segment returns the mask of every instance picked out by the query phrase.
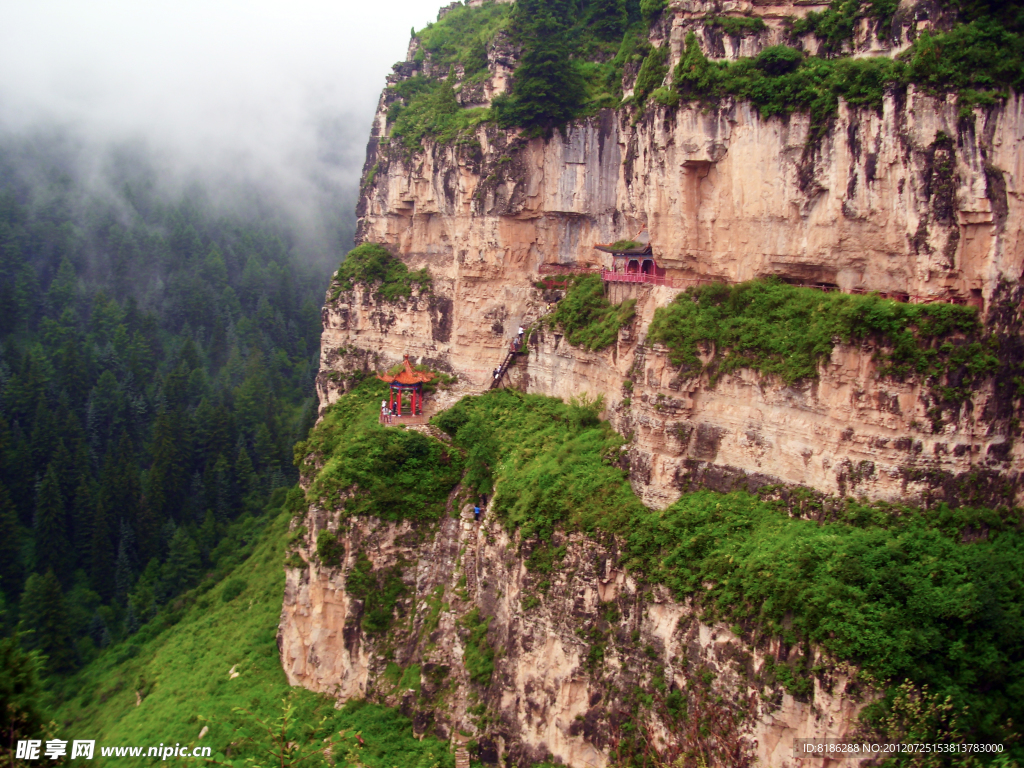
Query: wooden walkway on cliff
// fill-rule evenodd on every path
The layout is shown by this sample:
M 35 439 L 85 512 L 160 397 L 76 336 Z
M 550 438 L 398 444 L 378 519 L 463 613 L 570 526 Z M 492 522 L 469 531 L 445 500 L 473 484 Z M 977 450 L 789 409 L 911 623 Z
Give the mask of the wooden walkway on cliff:
M 540 275 L 558 275 L 591 274 L 599 275 L 604 282 L 646 284 L 669 287 L 673 289 L 680 290 L 717 283 L 727 285 L 739 284 L 722 277 L 671 277 L 646 273 L 623 273 L 597 267 L 555 264 L 541 264 L 538 269 Z M 789 283 L 797 287 L 802 287 L 827 292 L 841 292 L 856 295 L 876 294 L 881 298 L 907 303 L 947 303 L 959 305 L 966 305 L 972 303 L 962 296 L 951 296 L 944 298 L 929 296 L 917 296 L 901 291 L 884 291 L 861 288 L 852 288 L 844 291 L 834 284 L 822 283 Z

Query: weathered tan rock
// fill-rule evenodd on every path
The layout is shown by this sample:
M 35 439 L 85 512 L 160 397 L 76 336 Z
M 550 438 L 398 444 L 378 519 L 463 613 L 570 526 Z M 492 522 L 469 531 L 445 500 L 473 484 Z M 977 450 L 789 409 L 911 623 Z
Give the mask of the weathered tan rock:
M 531 284 L 541 263 L 608 265 L 608 257 L 592 247 L 649 228 L 655 255 L 670 275 L 712 277 L 734 281 L 769 275 L 857 290 L 901 291 L 922 300 L 965 300 L 988 306 L 1002 281 L 1017 282 L 1024 262 L 1020 181 L 1024 172 L 1024 102 L 1013 95 L 1004 106 L 976 114 L 971 130 L 961 129 L 955 104 L 909 90 L 887 96 L 882 114 L 842 106 L 831 130 L 818 142 L 808 142 L 808 117 L 762 119 L 748 103 L 728 103 L 718 108 L 651 109 L 637 124 L 609 111 L 544 140 L 479 129 L 480 149 L 432 146 L 410 159 L 370 143 L 376 174 L 360 203 L 360 237 L 388 245 L 413 268 L 428 267 L 434 279 L 433 294 L 390 305 L 374 301 L 362 287 L 343 294 L 325 309 L 324 372 L 397 362 L 405 352 L 455 374 L 471 389 L 486 386 L 517 325 L 542 317 L 548 302 Z M 1020 456 L 1009 435 L 1009 422 L 988 419 L 992 383 L 980 388 L 971 406 L 945 414 L 941 434 L 933 434 L 927 413 L 935 402 L 920 382 L 879 381 L 869 349 L 838 349 L 817 382 L 788 388 L 743 371 L 716 383 L 676 381 L 663 351 L 643 345 L 654 310 L 675 295 L 672 290 L 616 286 L 608 294 L 615 301 L 635 294 L 643 300 L 640 318 L 614 349 L 595 355 L 545 340 L 517 382 L 527 390 L 564 397 L 582 390 L 603 395 L 622 434 L 634 434 L 635 484 L 647 502 L 662 507 L 698 476 L 722 487 L 742 475 L 808 486 L 826 493 L 852 493 L 891 500 L 957 499 L 956 483 L 980 471 L 985 489 L 996 488 L 995 473 L 1013 478 L 1006 501 L 1015 498 Z M 329 403 L 341 384 L 320 373 L 321 403 Z M 619 408 L 627 375 L 637 387 L 629 411 Z M 644 368 L 639 377 L 629 373 L 641 355 Z M 987 491 L 974 501 L 999 501 Z
M 554 538 L 552 546 L 566 545 L 566 558 L 548 576 L 528 571 L 525 562 L 533 543 L 513 538 L 486 514 L 478 526 L 467 507 L 459 519 L 448 517 L 433 525 L 349 519 L 336 526 L 333 515 L 314 508 L 307 518 L 308 532 L 297 549 L 310 565 L 288 569 L 279 645 L 288 682 L 347 699 L 366 696 L 399 707 L 412 716 L 416 730 L 448 739 L 460 732 L 477 741 L 486 761 L 522 765 L 555 757 L 570 766 L 609 766 L 609 751 L 627 735 L 627 721 L 651 735 L 661 748 L 700 746 L 714 755 L 729 747 L 740 765 L 794 766 L 793 739 L 849 736 L 870 691 L 850 696 L 850 671 L 833 671 L 814 679 L 814 694 L 797 700 L 767 675 L 766 662 L 797 651 L 764 640 L 754 647 L 721 624 L 702 624 L 688 605 L 674 601 L 665 589 L 638 583 L 616 565 L 616 553 L 579 535 Z M 362 602 L 345 593 L 345 579 L 358 551 L 370 557 L 377 571 L 403 564 L 407 592 L 386 635 L 370 636 L 361 629 Z M 464 618 L 474 607 L 491 620 L 485 640 L 495 652 L 495 670 L 488 683 L 473 682 L 464 662 L 468 633 Z M 673 690 L 687 693 L 691 718 L 710 717 L 717 727 L 710 737 L 667 720 L 664 697 Z M 346 552 L 345 563 L 338 569 L 323 568 L 310 552 L 322 528 L 337 530 Z M 420 692 L 399 687 L 384 674 L 389 662 L 405 669 L 418 664 Z M 637 691 L 654 697 L 651 706 L 638 702 Z M 714 677 L 706 686 L 696 682 L 704 672 Z
M 486 389 L 517 327 L 541 320 L 558 294 L 533 287 L 539 264 L 610 265 L 592 246 L 649 230 L 657 259 L 672 275 L 739 281 L 769 275 L 856 290 L 900 291 L 922 300 L 969 300 L 991 316 L 995 303 L 1017 306 L 1024 255 L 1021 184 L 1024 173 L 1024 100 L 1017 96 L 962 121 L 955 103 L 909 90 L 887 93 L 881 113 L 845 105 L 818 141 L 805 115 L 766 119 L 746 103 L 649 109 L 642 118 L 607 111 L 540 140 L 485 127 L 457 146 L 429 146 L 411 157 L 387 146 L 386 111 L 393 94 L 384 93 L 373 127 L 359 212 L 359 238 L 384 244 L 414 269 L 429 268 L 433 290 L 389 304 L 360 284 L 326 302 L 319 390 L 321 409 L 336 401 L 352 371 L 388 368 L 406 355 L 460 377 L 452 398 Z M 530 548 L 486 518 L 480 532 L 466 519 L 445 518 L 433 527 L 336 518 L 332 510 L 312 509 L 300 552 L 309 565 L 289 569 L 279 641 L 288 681 L 347 698 L 365 696 L 404 708 L 421 732 L 472 733 L 486 757 L 521 764 L 554 756 L 571 766 L 605 766 L 633 706 L 624 691 L 656 695 L 659 668 L 668 690 L 694 684 L 705 667 L 716 675 L 700 700 L 723 742 L 769 766 L 791 766 L 794 738 L 850 736 L 868 692 L 858 691 L 855 672 L 817 658 L 829 671 L 814 680 L 814 695 L 798 701 L 767 679 L 764 664 L 789 652 L 774 641 L 736 637 L 727 626 L 706 624 L 662 589 L 640 585 L 616 566 L 615 552 L 577 535 L 564 539 L 568 553 L 545 591 L 524 565 Z M 504 384 L 557 397 L 604 396 L 605 415 L 627 440 L 631 484 L 647 505 L 662 508 L 700 484 L 723 490 L 779 483 L 805 486 L 821 493 L 923 503 L 1018 501 L 1022 450 L 1014 440 L 1015 425 L 992 379 L 978 386 L 968 404 L 945 410 L 923 382 L 879 378 L 872 346 L 837 346 L 815 380 L 790 385 L 741 369 L 712 383 L 706 375 L 684 378 L 646 333 L 656 310 L 677 295 L 667 287 L 608 285 L 610 300 L 637 299 L 636 318 L 605 351 L 590 352 L 570 346 L 556 329 L 540 327 Z M 825 7 L 819 3 L 705 2 L 675 0 L 651 32 L 652 44 L 668 43 L 673 66 L 691 30 L 713 58 L 746 57 L 782 40 L 783 19 Z M 360 551 L 380 570 L 403 562 L 407 592 L 387 637 L 368 636 L 360 627 L 362 604 L 346 593 L 345 576 Z M 889 54 L 907 47 L 910 33 L 942 19 L 919 20 L 913 3 L 904 2 L 882 41 L 871 23 L 862 23 L 849 50 L 859 55 Z M 461 622 L 474 606 L 491 619 L 487 640 L 499 653 L 490 683 L 473 683 L 464 663 L 468 632 Z M 488 51 L 492 79 L 471 89 L 455 83 L 461 104 L 483 105 L 508 88 L 518 51 L 504 38 Z M 699 740 L 652 705 L 638 717 L 649 738 L 665 749 Z M 730 37 L 703 25 L 706 14 L 759 14 L 768 28 L 757 35 Z M 341 569 L 323 568 L 309 552 L 319 530 L 336 530 L 347 554 Z M 421 694 L 397 689 L 386 675 L 385 647 L 399 666 L 420 665 Z M 415 44 L 391 82 L 431 69 L 429 58 L 417 63 Z M 819 44 L 810 36 L 800 42 L 813 53 Z

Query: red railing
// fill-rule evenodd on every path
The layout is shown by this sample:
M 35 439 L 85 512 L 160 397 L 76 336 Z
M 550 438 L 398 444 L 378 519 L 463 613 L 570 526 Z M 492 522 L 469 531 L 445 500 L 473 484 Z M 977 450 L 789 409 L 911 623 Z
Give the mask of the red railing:
M 674 278 L 648 273 L 625 273 L 608 270 L 601 270 L 601 277 L 605 282 L 628 283 L 640 283 L 664 286 L 678 289 L 682 289 L 719 282 L 727 282 L 722 279 L 714 278 Z

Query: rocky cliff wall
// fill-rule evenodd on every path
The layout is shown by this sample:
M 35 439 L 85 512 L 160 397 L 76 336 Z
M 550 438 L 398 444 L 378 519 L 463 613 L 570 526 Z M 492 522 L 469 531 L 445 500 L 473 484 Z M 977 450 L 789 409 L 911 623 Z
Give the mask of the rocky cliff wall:
M 829 666 L 797 697 L 787 692 L 773 670 L 802 652 L 799 647 L 738 636 L 726 625 L 702 623 L 688 605 L 673 601 L 665 589 L 639 583 L 617 566 L 615 549 L 578 536 L 556 536 L 550 545 L 566 552 L 548 575 L 526 568 L 533 544 L 511 536 L 485 512 L 482 524 L 474 524 L 469 507 L 434 524 L 388 523 L 365 518 L 338 520 L 336 513 L 314 508 L 306 518 L 307 531 L 294 548 L 308 565 L 288 569 L 279 645 L 288 682 L 348 699 L 366 697 L 400 708 L 413 719 L 415 731 L 475 744 L 474 751 L 484 762 L 523 766 L 554 758 L 569 766 L 609 766 L 616 751 L 646 738 L 668 757 L 687 749 L 717 765 L 814 766 L 793 758 L 793 739 L 852 736 L 857 714 L 872 694 L 850 674 L 816 655 L 813 663 Z M 374 574 L 399 574 L 406 587 L 387 632 L 369 633 L 363 628 L 364 604 L 345 589 L 359 554 L 370 558 Z M 324 528 L 337 534 L 346 551 L 340 567 L 326 568 L 315 556 L 313 543 Z M 493 654 L 493 673 L 480 672 L 479 658 Z M 689 719 L 678 718 L 674 705 L 689 701 Z
M 414 269 L 428 267 L 434 281 L 432 293 L 386 306 L 363 287 L 344 293 L 325 307 L 320 403 L 329 403 L 343 387 L 345 371 L 396 363 L 406 354 L 459 376 L 468 392 L 487 385 L 517 326 L 534 322 L 547 312 L 549 297 L 532 287 L 540 264 L 610 265 L 610 257 L 592 248 L 648 228 L 657 260 L 673 276 L 739 281 L 773 274 L 794 282 L 829 284 L 844 290 L 902 292 L 922 301 L 967 301 L 988 312 L 997 294 L 1020 279 L 1024 255 L 1020 180 L 1024 177 L 1024 101 L 1014 94 L 1000 107 L 961 116 L 953 100 L 931 97 L 911 88 L 888 92 L 881 113 L 842 105 L 827 131 L 815 141 L 807 115 L 764 119 L 747 103 L 648 109 L 644 116 L 606 111 L 544 139 L 481 127 L 471 139 L 410 155 L 388 144 L 385 93 L 368 151 L 367 175 L 359 210 L 359 238 L 384 244 Z M 512 382 L 528 391 L 563 396 L 582 391 L 604 396 L 609 416 L 624 435 L 633 435 L 633 482 L 647 502 L 661 507 L 696 481 L 718 487 L 769 482 L 801 483 L 824 493 L 850 493 L 883 499 L 995 502 L 1016 499 L 1020 457 L 1009 416 L 995 417 L 993 381 L 979 388 L 970 404 L 946 412 L 936 433 L 927 414 L 942 406 L 922 382 L 879 379 L 870 346 L 837 349 L 816 380 L 792 387 L 743 371 L 715 383 L 678 380 L 663 351 L 645 342 L 654 309 L 672 300 L 672 290 L 628 287 L 609 292 L 612 299 L 638 295 L 641 315 L 613 348 L 597 355 L 573 349 L 548 332 Z M 783 18 L 813 6 L 746 8 L 767 20 L 767 31 L 737 42 L 698 22 L 711 6 L 681 2 L 652 29 L 652 42 L 669 41 L 674 62 L 687 32 L 696 29 L 709 55 L 746 55 L 776 41 Z M 917 5 L 898 14 L 883 53 L 905 47 L 911 29 L 933 23 Z M 878 34 L 866 25 L 852 44 L 858 54 L 878 53 Z M 492 49 L 493 93 L 502 91 L 509 55 Z M 427 68 L 412 55 L 394 80 Z
M 359 211 L 359 239 L 382 243 L 412 269 L 429 268 L 433 289 L 393 302 L 383 302 L 369 285 L 328 294 L 318 388 L 322 409 L 344 392 L 352 374 L 389 367 L 405 355 L 460 377 L 453 397 L 484 390 L 519 324 L 537 327 L 504 385 L 567 399 L 582 394 L 604 397 L 605 415 L 625 438 L 632 486 L 650 507 L 664 507 L 698 484 L 722 490 L 782 483 L 808 487 L 819 493 L 913 502 L 996 503 L 1018 500 L 1021 459 L 1014 408 L 998 376 L 981 383 L 965 403 L 946 403 L 927 384 L 880 377 L 871 344 L 836 347 L 813 380 L 789 385 L 744 369 L 712 381 L 706 376 L 685 378 L 647 334 L 654 312 L 677 294 L 669 287 L 608 285 L 610 300 L 637 299 L 635 318 L 606 350 L 582 351 L 542 320 L 560 294 L 534 287 L 540 264 L 609 265 L 593 245 L 628 237 L 647 226 L 657 259 L 672 275 L 737 281 L 769 275 L 856 290 L 900 291 L 923 300 L 969 300 L 1010 340 L 1000 377 L 1024 360 L 1020 339 L 1024 102 L 1014 95 L 1002 106 L 962 116 L 954 103 L 909 89 L 887 93 L 881 113 L 844 106 L 817 140 L 806 116 L 764 119 L 748 104 L 726 101 L 716 107 L 649 108 L 643 116 L 607 111 L 541 139 L 484 127 L 462 141 L 411 154 L 388 143 L 386 112 L 393 94 L 383 95 L 371 138 Z M 789 766 L 795 737 L 848 735 L 869 693 L 826 658 L 809 694 L 793 696 L 769 672 L 796 650 L 709 624 L 660 589 L 638 583 L 617 568 L 615 544 L 562 536 L 566 556 L 548 577 L 525 567 L 532 548 L 488 519 L 477 529 L 453 497 L 451 516 L 434 525 L 339 519 L 337 511 L 312 508 L 296 550 L 304 565 L 289 568 L 279 643 L 289 681 L 346 698 L 365 696 L 404 708 L 420 731 L 478 743 L 480 757 L 523 764 L 553 756 L 572 766 L 608 766 L 616 745 L 638 731 L 662 746 L 720 750 L 718 764 Z M 713 3 L 676 2 L 652 31 L 652 43 L 668 42 L 674 64 L 691 29 L 711 57 L 750 55 L 779 40 L 783 19 L 824 5 L 731 4 L 766 20 L 767 30 L 748 37 L 723 36 L 699 21 L 720 8 Z M 406 587 L 386 633 L 363 629 L 364 601 L 349 593 L 347 581 L 361 554 L 378 574 L 398 575 Z M 910 33 L 937 21 L 904 2 L 888 36 L 864 23 L 851 46 L 857 54 L 891 53 L 907 45 Z M 463 104 L 485 104 L 507 88 L 517 51 L 501 40 L 488 51 L 492 79 L 457 94 Z M 685 691 L 719 740 L 715 745 L 673 720 L 668 696 Z M 323 529 L 334 531 L 345 548 L 342 564 L 327 568 L 312 552 Z M 482 647 L 473 615 L 488 623 L 482 638 L 495 655 L 491 678 L 471 679 Z M 391 81 L 430 69 L 414 47 Z

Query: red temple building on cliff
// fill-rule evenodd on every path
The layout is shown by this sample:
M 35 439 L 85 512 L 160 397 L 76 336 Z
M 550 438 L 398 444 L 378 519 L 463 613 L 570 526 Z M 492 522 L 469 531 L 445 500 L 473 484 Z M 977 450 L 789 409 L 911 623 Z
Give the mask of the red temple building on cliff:
M 423 384 L 433 380 L 435 374 L 428 372 L 415 370 L 410 362 L 408 354 L 404 355 L 402 369 L 395 375 L 384 374 L 377 377 L 381 380 L 390 384 L 389 408 L 393 411 L 397 408 L 397 413 L 401 415 L 403 404 L 403 393 L 409 392 L 410 398 L 411 415 L 415 416 L 423 413 Z

